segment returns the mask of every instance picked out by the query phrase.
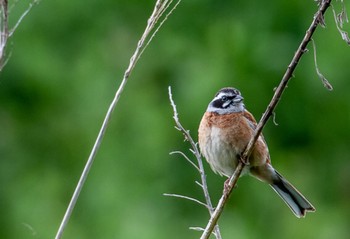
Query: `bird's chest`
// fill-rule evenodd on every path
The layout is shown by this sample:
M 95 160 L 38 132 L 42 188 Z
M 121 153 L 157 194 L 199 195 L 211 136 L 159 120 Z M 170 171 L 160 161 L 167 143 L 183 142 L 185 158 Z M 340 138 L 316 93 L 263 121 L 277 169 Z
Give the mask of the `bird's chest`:
M 222 116 L 217 117 L 216 115 L 206 115 L 203 119 L 201 123 L 199 135 L 199 143 L 202 154 L 207 160 L 213 170 L 221 175 L 224 175 L 230 177 L 233 173 L 238 163 L 239 157 L 243 151 L 250 139 L 252 130 L 249 126 L 239 114 L 232 114 L 230 117 Z
M 204 155 L 214 171 L 222 175 L 228 176 L 228 177 L 232 175 L 238 163 L 238 158 L 241 152 L 240 149 L 230 142 L 229 139 L 223 130 L 223 129 L 213 126 L 208 131 L 206 142 L 206 146 L 201 150 Z

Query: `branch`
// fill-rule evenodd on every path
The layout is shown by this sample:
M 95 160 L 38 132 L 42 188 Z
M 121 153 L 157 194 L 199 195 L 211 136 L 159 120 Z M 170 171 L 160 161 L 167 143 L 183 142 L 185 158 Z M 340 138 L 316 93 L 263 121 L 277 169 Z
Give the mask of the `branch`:
M 317 63 L 317 56 L 316 45 L 313 39 L 311 39 L 314 52 L 314 61 L 316 72 L 316 73 L 322 82 L 325 88 L 329 90 L 330 91 L 334 90 L 333 89 L 332 85 L 329 82 L 325 77 L 320 71 Z
M 33 0 L 33 2 L 29 4 L 29 6 L 22 14 L 17 21 L 14 27 L 10 30 L 8 34 L 9 34 L 9 37 L 11 37 L 18 27 L 19 25 L 27 14 L 28 14 L 34 5 L 39 3 L 40 0 Z
M 6 54 L 5 53 L 5 49 L 7 45 L 8 40 L 13 34 L 24 18 L 30 11 L 34 5 L 39 3 L 39 0 L 34 0 L 30 3 L 28 8 L 24 11 L 15 24 L 15 25 L 10 31 L 8 26 L 9 18 L 9 11 L 8 0 L 0 0 L 0 72 L 6 64 L 8 59 L 5 58 Z M 11 9 L 16 3 L 16 1 L 10 8 Z
M 124 74 L 123 79 L 110 105 L 106 114 L 99 132 L 84 168 L 67 208 L 56 235 L 54 239 L 60 239 L 67 224 L 74 208 L 83 186 L 84 185 L 99 148 L 114 110 L 133 70 L 137 62 L 140 58 L 143 52 L 152 38 L 153 38 L 154 34 L 150 37 L 155 27 L 160 19 L 170 6 L 174 0 L 157 0 L 153 11 L 149 19 L 148 19 L 146 27 L 142 35 L 130 60 L 129 66 L 127 68 Z M 181 0 L 178 0 L 176 5 L 171 8 L 170 12 L 172 12 Z M 160 26 L 156 29 L 158 30 Z
M 345 7 L 343 0 L 341 0 L 342 9 L 340 13 L 338 14 L 336 14 L 336 12 L 333 5 L 332 4 L 332 9 L 336 25 L 337 29 L 341 35 L 342 39 L 349 45 L 350 45 L 350 39 L 348 34 L 349 33 L 344 30 L 343 29 L 343 24 L 349 22 Z
M 5 61 L 4 59 L 5 55 L 5 49 L 9 35 L 8 26 L 8 1 L 6 0 L 0 0 L 0 71 L 1 71 L 4 65 Z
M 241 160 L 232 176 L 231 176 L 227 185 L 227 190 L 225 190 L 203 233 L 200 239 L 207 239 L 212 232 L 221 214 L 225 204 L 233 188 L 236 184 L 239 177 L 245 165 L 249 164 L 248 159 L 249 155 L 252 153 L 254 145 L 261 133 L 263 128 L 268 120 L 271 116 L 280 99 L 283 92 L 288 82 L 292 77 L 295 69 L 298 64 L 301 57 L 306 51 L 306 48 L 310 40 L 318 25 L 324 23 L 324 14 L 329 6 L 330 6 L 331 0 L 323 0 L 320 4 L 319 8 L 315 15 L 313 20 L 296 52 L 283 77 L 280 83 L 275 92 L 273 97 L 266 110 L 259 122 L 256 128 L 254 135 L 248 144 L 246 148 L 241 157 Z
M 197 199 L 190 197 L 182 195 L 177 194 L 173 194 L 166 193 L 162 194 L 165 196 L 174 197 L 185 199 L 192 201 L 201 205 L 209 209 L 210 210 L 208 207 L 208 205 L 202 202 Z
M 188 130 L 185 129 L 179 121 L 177 109 L 172 97 L 171 87 L 169 86 L 168 90 L 169 98 L 174 114 L 173 116 L 176 126 L 175 128 L 180 131 L 184 136 L 186 141 L 187 140 L 191 145 L 191 151 L 194 155 L 196 157 L 198 166 L 193 163 L 188 157 L 184 158 L 191 163 L 199 172 L 201 177 L 201 183 L 196 182 L 202 189 L 204 194 L 205 200 L 205 204 L 199 201 L 198 203 L 201 205 L 205 205 L 208 210 L 210 215 L 212 215 L 214 211 L 210 197 L 208 188 L 206 180 L 205 170 L 204 169 L 202 160 L 201 155 L 194 140 L 192 138 Z M 214 234 L 217 239 L 221 239 L 221 235 L 220 233 L 219 226 L 215 223 L 212 230 L 214 229 Z M 185 196 L 175 195 L 178 197 L 185 198 L 194 201 L 198 201 L 198 200 L 190 198 L 189 198 Z M 183 152 L 182 155 L 184 155 Z
M 187 155 L 180 151 L 174 151 L 170 153 L 170 155 L 175 154 L 179 154 L 183 156 L 199 173 L 200 171 L 200 170 L 198 166 L 191 160 L 187 157 Z

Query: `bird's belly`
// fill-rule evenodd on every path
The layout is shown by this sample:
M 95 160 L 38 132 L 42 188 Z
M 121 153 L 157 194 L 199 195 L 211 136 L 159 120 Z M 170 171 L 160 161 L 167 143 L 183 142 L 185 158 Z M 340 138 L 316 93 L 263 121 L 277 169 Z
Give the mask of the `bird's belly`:
M 237 149 L 228 143 L 226 139 L 222 137 L 221 129 L 214 127 L 212 127 L 209 135 L 208 135 L 206 147 L 204 151 L 204 155 L 214 172 L 216 172 L 221 175 L 226 175 L 224 176 L 230 177 L 233 173 L 238 163 L 238 157 L 240 153 Z

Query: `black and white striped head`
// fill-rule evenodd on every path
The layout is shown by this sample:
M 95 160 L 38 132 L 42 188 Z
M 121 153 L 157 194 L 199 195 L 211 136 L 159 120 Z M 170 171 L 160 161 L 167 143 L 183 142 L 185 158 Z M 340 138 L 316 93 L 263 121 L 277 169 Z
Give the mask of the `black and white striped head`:
M 240 91 L 234 88 L 229 87 L 225 87 L 218 91 L 214 98 L 209 104 L 207 110 L 207 112 L 214 112 L 220 114 L 227 114 L 236 112 L 240 112 L 244 111 L 245 108 L 243 102 L 243 98 L 241 95 Z

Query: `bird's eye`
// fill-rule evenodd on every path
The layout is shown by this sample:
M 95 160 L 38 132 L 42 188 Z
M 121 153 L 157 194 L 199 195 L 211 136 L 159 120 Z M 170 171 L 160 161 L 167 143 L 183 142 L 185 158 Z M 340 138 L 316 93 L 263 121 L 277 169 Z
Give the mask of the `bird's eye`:
M 227 101 L 228 97 L 227 99 L 227 96 L 222 96 L 221 99 L 223 102 Z

